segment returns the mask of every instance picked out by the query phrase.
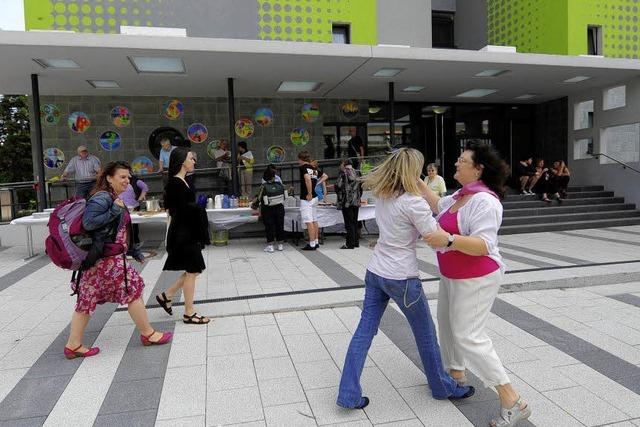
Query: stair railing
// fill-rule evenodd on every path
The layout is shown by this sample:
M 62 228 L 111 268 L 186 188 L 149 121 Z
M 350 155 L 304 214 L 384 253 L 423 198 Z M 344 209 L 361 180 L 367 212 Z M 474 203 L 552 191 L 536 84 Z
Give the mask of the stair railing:
M 599 159 L 599 156 L 603 156 L 621 165 L 623 169 L 629 169 L 635 172 L 640 174 L 640 170 L 637 169 L 621 161 L 606 154 L 602 153 L 595 153 L 597 154 L 592 154 L 592 158 Z

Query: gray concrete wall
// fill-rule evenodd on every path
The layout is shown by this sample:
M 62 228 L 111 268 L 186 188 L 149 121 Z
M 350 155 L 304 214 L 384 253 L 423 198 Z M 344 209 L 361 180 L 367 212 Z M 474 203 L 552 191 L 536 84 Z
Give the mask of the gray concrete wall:
M 459 49 L 477 50 L 487 45 L 487 0 L 457 0 L 455 19 L 455 43 Z
M 432 47 L 431 9 L 431 0 L 377 0 L 377 12 L 378 44 L 386 44 L 407 45 L 417 47 Z
M 431 10 L 436 11 L 440 11 L 455 12 L 457 8 L 456 2 L 461 0 L 431 0 Z
M 258 39 L 258 8 L 256 0 L 190 0 L 170 3 L 165 7 L 168 7 L 168 15 L 165 19 L 166 26 L 174 26 L 180 28 L 187 28 L 187 34 L 192 37 L 232 38 L 243 39 Z
M 600 135 L 600 130 L 606 127 L 640 122 L 638 111 L 640 111 L 640 77 L 621 83 L 626 85 L 626 106 L 618 109 L 603 111 L 603 88 L 586 92 L 569 98 L 568 107 L 569 126 L 568 135 L 568 149 L 569 165 L 572 175 L 572 185 L 604 185 L 607 189 L 615 191 L 617 196 L 621 196 L 640 207 L 640 174 L 623 168 L 617 164 L 601 164 L 595 159 L 574 160 L 573 145 L 575 139 L 593 138 L 594 153 L 601 152 Z M 574 107 L 575 103 L 588 100 L 594 100 L 594 116 L 592 128 L 574 131 Z M 640 162 L 634 162 L 629 165 L 640 170 Z

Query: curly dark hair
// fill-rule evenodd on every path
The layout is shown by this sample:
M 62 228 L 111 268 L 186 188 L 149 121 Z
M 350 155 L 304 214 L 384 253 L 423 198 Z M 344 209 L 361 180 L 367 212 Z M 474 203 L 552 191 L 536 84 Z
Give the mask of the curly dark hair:
M 464 149 L 472 152 L 472 160 L 476 166 L 481 165 L 483 168 L 480 180 L 490 189 L 496 193 L 500 198 L 504 198 L 505 192 L 505 182 L 509 173 L 509 167 L 494 148 L 483 142 L 476 140 L 470 140 Z
M 116 172 L 121 169 L 125 169 L 131 172 L 131 168 L 128 162 L 122 161 L 112 161 L 107 164 L 103 171 L 99 175 L 95 186 L 90 193 L 91 196 L 95 194 L 100 191 L 107 191 L 115 197 L 116 195 L 114 191 L 107 179 L 107 176 L 115 176 Z

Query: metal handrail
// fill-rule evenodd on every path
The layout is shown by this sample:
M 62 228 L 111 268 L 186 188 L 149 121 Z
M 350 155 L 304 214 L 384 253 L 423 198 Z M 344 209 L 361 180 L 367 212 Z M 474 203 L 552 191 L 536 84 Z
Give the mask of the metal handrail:
M 619 164 L 624 168 L 622 169 L 629 169 L 637 173 L 640 173 L 640 170 L 637 169 L 621 161 L 606 154 L 602 153 L 591 154 L 596 159 L 600 158 L 599 157 L 599 156 L 603 156 Z

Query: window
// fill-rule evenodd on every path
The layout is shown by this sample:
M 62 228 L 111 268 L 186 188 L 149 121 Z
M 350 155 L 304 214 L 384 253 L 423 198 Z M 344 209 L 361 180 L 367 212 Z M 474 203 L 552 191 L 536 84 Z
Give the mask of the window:
M 603 90 L 603 110 L 607 110 L 624 107 L 626 104 L 626 86 L 623 85 Z
M 574 140 L 573 155 L 574 160 L 588 159 L 592 159 L 593 149 L 593 138 L 586 138 Z
M 602 50 L 602 31 L 601 26 L 594 26 L 590 25 L 587 29 L 587 39 L 588 55 L 603 55 Z
M 432 12 L 432 46 L 435 48 L 455 48 L 454 39 L 454 13 L 446 12 Z
M 638 162 L 640 159 L 640 123 L 629 124 L 609 127 L 601 129 L 600 136 L 600 144 L 601 152 L 610 156 L 619 161 L 627 163 Z M 600 164 L 616 163 L 604 156 L 600 156 Z
M 350 29 L 348 24 L 334 24 L 332 27 L 332 43 L 341 44 L 350 44 Z
M 594 101 L 590 100 L 575 104 L 574 109 L 574 130 L 588 129 L 593 127 L 593 123 Z

